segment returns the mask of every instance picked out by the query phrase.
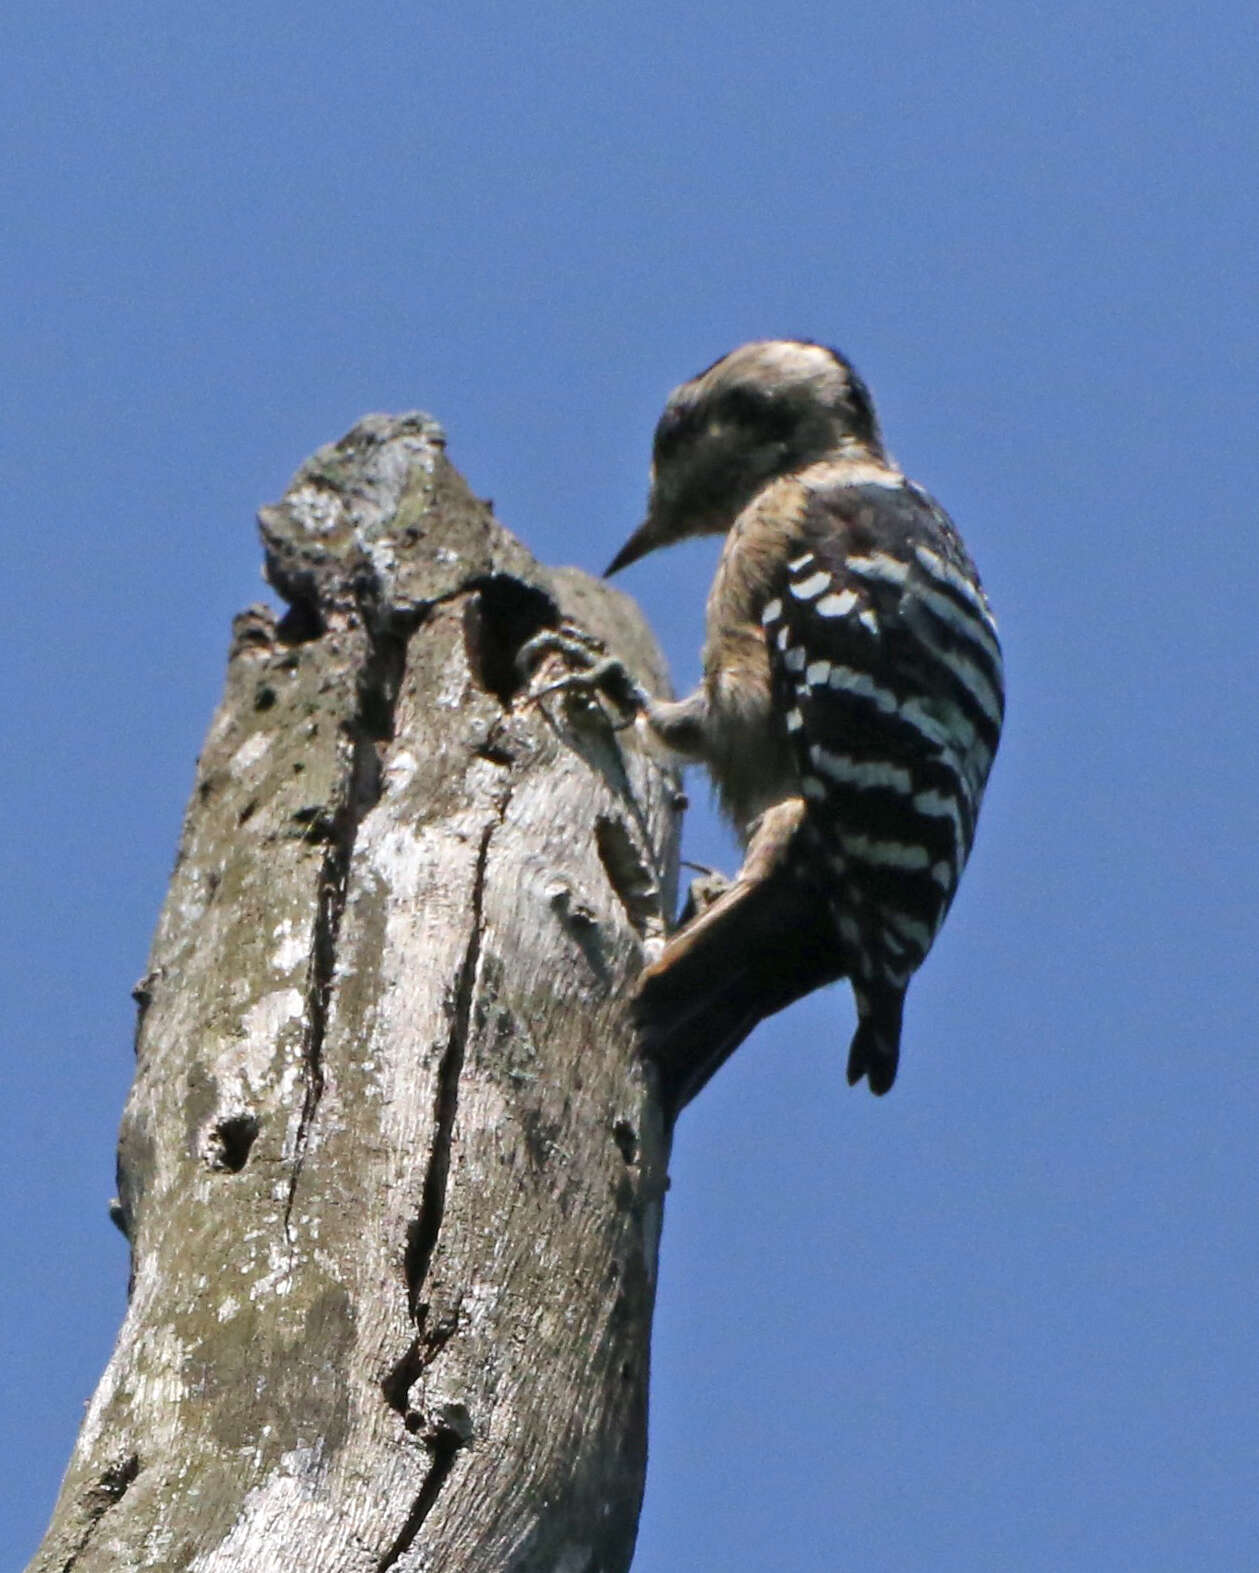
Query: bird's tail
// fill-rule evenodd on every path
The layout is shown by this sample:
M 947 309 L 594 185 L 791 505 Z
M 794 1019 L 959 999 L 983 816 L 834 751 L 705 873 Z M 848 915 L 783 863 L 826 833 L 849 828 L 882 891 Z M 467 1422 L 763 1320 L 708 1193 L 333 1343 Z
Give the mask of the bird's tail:
M 882 1096 L 894 1083 L 898 1066 L 904 995 L 904 989 L 876 991 L 860 987 L 855 989 L 858 1009 L 858 1026 L 851 1043 L 847 1069 L 847 1080 L 852 1086 L 865 1075 L 871 1092 Z
M 760 823 L 739 876 L 716 901 L 672 938 L 658 961 L 644 972 L 634 1005 L 643 1051 L 658 1065 L 666 1109 L 673 1115 L 696 1094 L 760 1021 L 824 984 L 843 976 L 843 965 L 829 906 L 823 894 L 812 887 L 799 836 L 803 805 L 785 804 L 769 811 Z

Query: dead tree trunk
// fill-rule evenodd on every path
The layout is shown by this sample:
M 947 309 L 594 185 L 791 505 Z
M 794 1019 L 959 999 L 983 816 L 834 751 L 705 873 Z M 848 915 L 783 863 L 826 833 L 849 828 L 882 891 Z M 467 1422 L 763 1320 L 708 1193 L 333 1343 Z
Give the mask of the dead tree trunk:
M 257 607 L 238 618 L 224 699 L 210 730 L 140 1001 L 136 1076 L 121 1130 L 119 1220 L 132 1241 L 132 1295 L 116 1349 L 89 1409 L 47 1535 L 31 1566 L 42 1573 L 194 1569 L 199 1573 L 369 1573 L 369 1569 L 619 1571 L 630 1564 L 643 1481 L 649 1334 L 668 1144 L 650 1075 L 636 1058 L 624 1000 L 673 896 L 677 782 L 590 709 L 559 698 L 524 704 L 515 656 L 532 634 L 566 619 L 601 637 L 653 688 L 665 683 L 659 656 L 632 602 L 575 571 L 541 569 L 465 488 L 427 417 L 371 418 L 306 464 L 283 501 L 261 514 L 269 577 L 290 606 L 281 621 Z

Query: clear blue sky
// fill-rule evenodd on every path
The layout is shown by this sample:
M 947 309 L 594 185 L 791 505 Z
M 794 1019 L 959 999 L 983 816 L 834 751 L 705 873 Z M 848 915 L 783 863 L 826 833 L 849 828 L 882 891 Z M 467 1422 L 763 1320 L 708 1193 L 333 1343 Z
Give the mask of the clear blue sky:
M 5 402 L 5 911 L 0 1169 L 8 1218 L 0 1395 L 0 1565 L 18 1567 L 42 1532 L 81 1413 L 110 1349 L 126 1291 L 125 1244 L 107 1222 L 115 1132 L 130 1076 L 132 1005 L 237 608 L 262 595 L 252 517 L 309 452 L 369 410 L 424 407 L 446 423 L 455 462 L 541 558 L 600 569 L 641 513 L 651 428 L 668 388 L 746 337 L 797 334 L 840 344 L 872 384 L 892 451 L 958 520 L 992 593 L 1007 647 L 1010 715 L 971 866 L 943 937 L 911 991 L 900 1081 L 882 1102 L 843 1085 L 852 1006 L 840 988 L 763 1027 L 685 1116 L 676 1137 L 653 1360 L 651 1463 L 635 1571 L 1235 1570 L 1259 1566 L 1257 793 L 1256 499 L 1259 495 L 1259 23 L 1237 4 L 777 4 L 510 5 L 45 3 L 0 21 Z M 712 542 L 629 572 L 682 685 L 694 680 Z M 687 846 L 698 859 L 733 861 L 696 780 Z

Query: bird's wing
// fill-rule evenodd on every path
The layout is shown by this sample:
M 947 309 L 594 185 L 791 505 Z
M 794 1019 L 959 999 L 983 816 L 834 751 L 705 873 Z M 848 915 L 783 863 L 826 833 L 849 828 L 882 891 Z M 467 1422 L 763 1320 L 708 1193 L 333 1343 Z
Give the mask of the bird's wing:
M 1004 707 L 1001 651 L 990 610 L 972 563 L 944 511 L 911 482 L 892 485 L 839 485 L 812 491 L 801 519 L 799 544 L 763 612 L 776 698 L 795 758 L 817 857 L 827 860 L 836 879 L 834 913 L 863 1017 L 880 1013 L 899 1034 L 899 999 L 942 922 L 971 847 L 979 805 L 999 736 Z

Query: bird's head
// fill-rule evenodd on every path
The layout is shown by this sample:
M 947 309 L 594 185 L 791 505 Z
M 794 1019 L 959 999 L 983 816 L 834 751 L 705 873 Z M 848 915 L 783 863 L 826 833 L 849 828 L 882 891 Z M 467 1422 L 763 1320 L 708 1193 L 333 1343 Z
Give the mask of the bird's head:
M 654 549 L 694 535 L 725 532 L 755 493 L 767 482 L 843 452 L 882 458 L 881 436 L 868 390 L 849 363 L 836 350 L 808 341 L 766 340 L 742 345 L 672 392 L 655 431 L 647 516 L 606 570 L 612 574 Z

